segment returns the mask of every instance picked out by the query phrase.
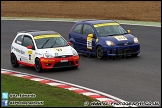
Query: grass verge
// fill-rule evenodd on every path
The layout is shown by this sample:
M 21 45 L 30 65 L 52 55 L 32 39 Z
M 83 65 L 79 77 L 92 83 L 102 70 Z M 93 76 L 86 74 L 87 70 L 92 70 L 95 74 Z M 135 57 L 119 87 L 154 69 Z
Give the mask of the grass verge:
M 59 88 L 57 87 L 49 86 L 51 85 L 42 84 L 39 82 L 33 81 L 26 79 L 20 78 L 15 76 L 11 76 L 3 74 L 1 74 L 1 92 L 8 92 L 8 94 L 15 93 L 13 94 L 18 94 L 22 93 L 27 94 L 32 94 L 32 93 L 36 95 L 36 97 L 34 98 L 9 98 L 8 101 L 43 101 L 44 103 L 44 105 L 28 105 L 27 107 L 48 107 L 82 107 L 84 106 L 84 102 L 88 101 L 89 102 L 98 101 L 95 99 L 93 99 L 89 97 L 85 96 L 81 94 L 78 94 L 68 90 Z M 8 106 L 23 107 L 27 105 L 25 105 L 10 105 Z

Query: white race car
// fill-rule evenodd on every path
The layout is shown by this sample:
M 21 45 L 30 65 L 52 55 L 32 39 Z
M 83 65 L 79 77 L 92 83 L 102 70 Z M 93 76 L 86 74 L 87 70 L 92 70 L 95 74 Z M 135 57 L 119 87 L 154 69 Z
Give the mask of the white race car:
M 37 72 L 41 72 L 44 69 L 60 68 L 67 67 L 73 67 L 77 68 L 79 66 L 79 62 L 80 58 L 77 52 L 74 48 L 70 46 L 71 43 L 66 41 L 60 34 L 54 31 L 50 31 L 32 30 L 28 30 L 30 31 L 26 31 L 18 32 L 16 36 L 11 45 L 11 63 L 13 67 L 17 67 L 21 64 L 23 65 L 35 67 L 35 68 Z

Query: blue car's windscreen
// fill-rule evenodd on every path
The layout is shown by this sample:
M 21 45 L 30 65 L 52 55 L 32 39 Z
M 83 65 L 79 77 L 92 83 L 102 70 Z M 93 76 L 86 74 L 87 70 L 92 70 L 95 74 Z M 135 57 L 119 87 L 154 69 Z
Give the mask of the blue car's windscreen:
M 107 26 L 103 26 L 95 27 L 97 32 L 100 37 L 105 36 L 109 36 L 120 35 L 127 34 L 127 32 L 119 25 L 109 25 Z

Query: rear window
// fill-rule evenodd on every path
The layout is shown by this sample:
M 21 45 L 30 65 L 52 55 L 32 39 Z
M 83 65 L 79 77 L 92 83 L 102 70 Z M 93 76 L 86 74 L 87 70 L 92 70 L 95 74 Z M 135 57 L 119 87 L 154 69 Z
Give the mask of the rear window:
M 20 44 L 22 44 L 23 36 L 24 35 L 20 35 L 16 38 L 15 43 L 22 45 Z
M 81 33 L 82 24 L 77 24 L 79 25 L 76 25 L 74 29 L 72 30 L 77 33 Z

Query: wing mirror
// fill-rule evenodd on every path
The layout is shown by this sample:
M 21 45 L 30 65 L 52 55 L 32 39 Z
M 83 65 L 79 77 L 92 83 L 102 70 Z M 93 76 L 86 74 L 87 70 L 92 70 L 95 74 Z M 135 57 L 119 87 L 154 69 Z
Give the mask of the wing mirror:
M 129 30 L 126 31 L 130 34 L 131 31 Z
M 89 37 L 93 38 L 93 34 L 88 34 L 88 38 Z
M 29 49 L 30 49 L 34 48 L 30 45 L 26 47 Z
M 72 43 L 70 42 L 67 43 L 70 45 L 72 45 Z

